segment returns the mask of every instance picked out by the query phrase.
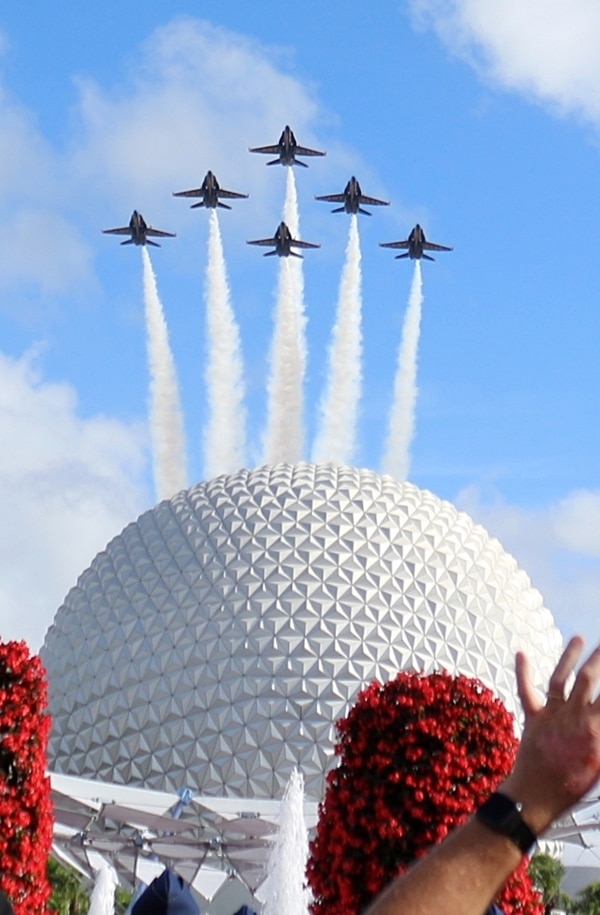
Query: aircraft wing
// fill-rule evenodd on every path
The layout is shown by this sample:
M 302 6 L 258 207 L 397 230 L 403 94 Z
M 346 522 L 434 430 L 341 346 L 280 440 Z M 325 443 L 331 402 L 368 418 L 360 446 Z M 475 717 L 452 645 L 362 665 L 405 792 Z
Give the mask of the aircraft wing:
M 176 237 L 177 234 L 148 227 L 144 231 L 145 236 L 160 237 Z
M 294 239 L 290 243 L 291 247 L 292 246 L 303 248 L 319 248 L 322 246 L 319 244 L 311 243 L 304 241 Z
M 244 193 L 240 193 L 227 190 L 219 189 L 218 193 L 218 197 L 221 197 L 229 199 L 244 199 L 249 197 L 249 195 Z
M 119 228 L 110 229 L 101 231 L 105 234 L 122 235 L 131 235 L 133 230 L 129 227 L 121 227 Z
M 326 195 L 316 196 L 315 199 L 319 201 L 332 202 L 336 202 L 345 203 L 346 195 L 342 193 L 339 194 Z
M 272 238 L 247 241 L 247 244 L 262 246 L 276 246 L 277 243 L 275 238 L 271 237 Z
M 173 196 L 184 197 L 203 197 L 205 192 L 203 188 L 198 188 L 185 191 L 177 192 L 173 192 Z
M 383 247 L 398 249 L 402 248 L 403 249 L 407 249 L 410 247 L 410 243 L 408 239 L 407 240 L 385 243 L 378 243 Z
M 446 251 L 452 251 L 454 248 L 446 246 L 425 241 L 423 243 L 423 247 L 425 250 Z
M 360 194 L 359 197 L 359 204 L 380 205 L 389 205 L 389 201 L 384 201 L 379 199 Z
M 324 152 L 315 150 L 308 148 L 302 146 L 296 145 L 293 151 L 295 155 L 312 156 L 324 156 L 327 154 Z
M 261 153 L 266 154 L 279 155 L 281 151 L 281 147 L 278 144 L 261 147 L 249 148 L 249 151 L 255 153 Z

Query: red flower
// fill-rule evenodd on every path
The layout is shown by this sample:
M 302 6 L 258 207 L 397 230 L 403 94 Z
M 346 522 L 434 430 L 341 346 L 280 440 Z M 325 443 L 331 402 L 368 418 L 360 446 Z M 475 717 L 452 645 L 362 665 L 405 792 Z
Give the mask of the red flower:
M 46 776 L 46 749 L 51 720 L 47 714 L 47 690 L 44 670 L 38 657 L 31 657 L 24 641 L 0 644 L 0 824 L 0 886 L 10 898 L 17 915 L 43 915 L 51 892 L 46 872 L 53 831 L 49 780 Z
M 328 774 L 325 799 L 320 806 L 319 820 L 306 873 L 314 896 L 313 915 L 358 915 L 387 883 L 467 818 L 510 770 L 516 750 L 512 716 L 480 681 L 440 672 L 428 676 L 408 671 L 384 685 L 375 681 L 365 688 L 346 717 L 336 723 L 338 767 Z M 541 915 L 543 908 L 523 865 L 504 888 L 499 901 L 506 915 Z

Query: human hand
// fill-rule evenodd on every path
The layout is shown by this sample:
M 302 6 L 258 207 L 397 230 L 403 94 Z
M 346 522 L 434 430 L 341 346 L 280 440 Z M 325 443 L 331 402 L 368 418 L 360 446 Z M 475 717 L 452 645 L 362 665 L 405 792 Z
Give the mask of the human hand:
M 584 796 L 600 778 L 600 697 L 595 697 L 600 679 L 600 646 L 595 649 L 578 671 L 571 692 L 566 696 L 567 683 L 583 651 L 583 639 L 576 635 L 568 643 L 550 679 L 546 704 L 542 703 L 531 682 L 528 660 L 523 653 L 517 653 L 516 668 L 518 690 L 525 717 L 525 725 L 513 772 L 499 790 L 523 806 L 522 816 L 536 835 L 548 828 L 552 822 Z

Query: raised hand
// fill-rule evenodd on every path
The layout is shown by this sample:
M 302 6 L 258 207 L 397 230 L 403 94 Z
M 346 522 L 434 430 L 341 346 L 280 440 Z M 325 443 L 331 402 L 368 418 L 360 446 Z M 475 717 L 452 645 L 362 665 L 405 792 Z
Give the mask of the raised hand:
M 542 832 L 558 817 L 583 797 L 600 778 L 600 699 L 597 695 L 600 678 L 600 647 L 595 649 L 578 671 L 570 692 L 567 686 L 583 650 L 583 640 L 577 635 L 570 640 L 551 677 L 545 703 L 539 697 L 532 685 L 526 655 L 519 653 L 516 660 L 518 690 L 525 716 L 524 732 L 513 771 L 500 790 L 523 805 L 523 817 L 536 833 Z

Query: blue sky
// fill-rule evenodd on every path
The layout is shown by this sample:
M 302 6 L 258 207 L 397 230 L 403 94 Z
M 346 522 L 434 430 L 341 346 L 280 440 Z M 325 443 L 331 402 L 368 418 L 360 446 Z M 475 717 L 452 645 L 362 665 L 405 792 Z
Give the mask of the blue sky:
M 154 225 L 178 234 L 151 254 L 177 368 L 186 423 L 190 485 L 203 478 L 202 431 L 206 421 L 204 295 L 208 218 L 170 192 L 198 185 L 210 167 L 224 186 L 251 194 L 220 218 L 233 306 L 241 329 L 252 433 L 251 452 L 256 458 L 265 418 L 265 390 L 278 266 L 244 241 L 271 234 L 281 217 L 286 169 L 269 167 L 246 148 L 274 142 L 288 122 L 302 143 L 327 150 L 327 157 L 296 171 L 303 237 L 323 246 L 307 254 L 304 273 L 309 353 L 306 426 L 312 440 L 348 232 L 348 218 L 313 200 L 314 195 L 338 192 L 354 173 L 367 193 L 390 200 L 392 205 L 360 220 L 363 276 L 364 383 L 355 464 L 379 470 L 413 266 L 377 244 L 404 237 L 418 220 L 431 238 L 456 249 L 423 266 L 424 296 L 418 371 L 419 392 L 410 479 L 469 512 L 503 543 L 533 579 L 565 635 L 579 629 L 594 642 L 600 634 L 597 596 L 600 584 L 599 394 L 598 345 L 600 169 L 598 80 L 600 11 L 584 0 L 434 0 L 380 1 L 369 14 L 357 0 L 209 4 L 187 0 L 90 4 L 31 0 L 0 12 L 0 502 L 4 524 L 0 539 L 0 631 L 4 638 L 28 638 L 37 649 L 58 605 L 97 551 L 129 521 L 154 504 L 147 418 L 148 389 L 140 251 L 119 245 L 99 230 L 126 223 L 134 206 Z

